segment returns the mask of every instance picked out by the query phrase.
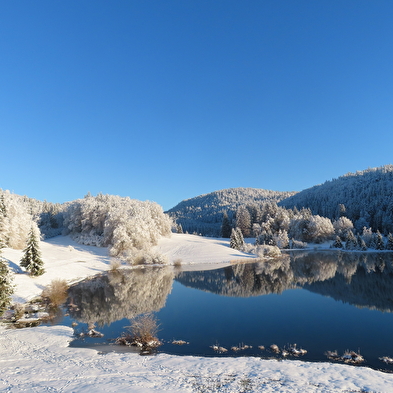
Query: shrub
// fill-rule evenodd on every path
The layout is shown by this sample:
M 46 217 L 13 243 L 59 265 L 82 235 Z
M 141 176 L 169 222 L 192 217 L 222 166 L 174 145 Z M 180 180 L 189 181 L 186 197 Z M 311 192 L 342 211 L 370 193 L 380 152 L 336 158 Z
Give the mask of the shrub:
M 157 337 L 159 325 L 155 316 L 151 313 L 147 313 L 138 316 L 132 320 L 132 324 L 129 328 L 129 333 L 124 334 L 124 335 L 116 340 L 117 344 L 137 346 L 144 350 L 153 348 L 157 347 L 162 344 Z
M 256 253 L 259 257 L 264 258 L 268 257 L 272 258 L 279 257 L 282 255 L 280 249 L 276 246 L 265 245 L 261 245 L 257 247 Z
M 67 297 L 68 285 L 66 281 L 67 280 L 59 279 L 54 279 L 48 287 L 44 289 L 43 294 L 42 292 L 42 297 L 48 299 L 51 304 L 56 307 L 60 306 L 62 304 L 66 301 Z

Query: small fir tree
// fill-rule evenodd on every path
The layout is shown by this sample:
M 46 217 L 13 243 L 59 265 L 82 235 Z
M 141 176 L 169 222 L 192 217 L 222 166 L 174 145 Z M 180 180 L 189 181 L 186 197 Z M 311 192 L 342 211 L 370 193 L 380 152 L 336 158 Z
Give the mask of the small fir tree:
M 42 275 L 45 271 L 43 267 L 43 262 L 41 258 L 41 254 L 39 248 L 38 240 L 36 232 L 34 228 L 32 227 L 29 234 L 26 247 L 24 250 L 24 255 L 19 264 L 27 270 L 32 276 L 37 276 Z
M 231 231 L 230 242 L 230 248 L 237 249 L 238 249 L 238 240 L 236 231 L 233 227 Z
M 378 250 L 384 250 L 385 248 L 385 246 L 383 238 L 380 232 L 378 231 L 377 230 L 376 237 L 376 247 L 374 247 Z
M 346 250 L 356 250 L 356 249 L 358 245 L 357 240 L 352 231 L 350 229 L 347 233 L 347 239 L 345 247 Z
M 1 247 L 0 250 L 0 317 L 11 303 L 11 295 L 13 294 L 14 290 L 12 283 L 13 278 L 9 269 L 7 262 L 2 258 L 1 253 Z
M 341 240 L 339 236 L 336 236 L 335 240 L 332 245 L 332 248 L 341 248 L 339 249 L 343 248 L 343 245 Z
M 393 237 L 391 233 L 389 233 L 386 246 L 386 250 L 393 250 Z
M 240 228 L 236 228 L 237 237 L 238 241 L 238 246 L 239 246 L 238 250 L 243 251 L 245 247 L 245 244 L 242 232 Z
M 181 224 L 178 224 L 176 228 L 176 233 L 181 234 L 183 234 L 183 229 Z
M 358 243 L 358 249 L 362 251 L 367 251 L 367 246 L 365 242 L 361 236 L 360 235 L 357 237 Z
M 230 238 L 232 230 L 228 216 L 226 212 L 224 212 L 223 217 L 221 229 L 221 236 L 224 238 Z

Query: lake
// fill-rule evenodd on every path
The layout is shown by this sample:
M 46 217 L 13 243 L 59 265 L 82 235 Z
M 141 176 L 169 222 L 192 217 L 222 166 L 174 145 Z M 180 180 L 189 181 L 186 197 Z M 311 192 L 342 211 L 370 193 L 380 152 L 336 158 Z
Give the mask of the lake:
M 281 357 L 268 349 L 272 343 L 282 348 L 295 344 L 307 350 L 304 356 L 287 358 L 311 361 L 327 361 L 326 351 L 337 350 L 340 355 L 346 350 L 359 351 L 365 359 L 364 366 L 393 371 L 393 366 L 384 364 L 378 358 L 384 356 L 393 356 L 393 253 L 352 253 L 336 251 L 291 252 L 276 260 L 239 264 L 213 270 L 199 271 L 183 271 L 169 267 L 148 267 L 115 271 L 80 282 L 69 289 L 66 309 L 69 315 L 58 322 L 69 326 L 74 322 L 79 323 L 75 328 L 76 337 L 71 346 L 95 347 L 101 350 L 113 350 L 113 340 L 126 331 L 131 319 L 140 314 L 153 312 L 160 324 L 158 337 L 165 343 L 158 348 L 158 352 L 181 355 L 216 356 L 260 356 L 264 358 Z M 101 338 L 79 337 L 93 324 L 105 335 Z M 213 344 L 227 348 L 228 352 L 220 355 L 212 349 Z M 249 345 L 253 347 L 240 351 L 231 351 L 231 346 Z M 174 340 L 186 340 L 189 344 L 180 346 L 170 343 Z M 257 348 L 263 345 L 267 349 L 263 350 Z

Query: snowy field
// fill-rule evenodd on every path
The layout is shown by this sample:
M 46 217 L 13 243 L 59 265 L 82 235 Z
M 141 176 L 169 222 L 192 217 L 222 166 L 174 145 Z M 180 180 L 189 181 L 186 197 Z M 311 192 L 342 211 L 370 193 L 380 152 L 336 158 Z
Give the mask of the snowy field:
M 171 355 L 141 356 L 135 353 L 113 352 L 104 355 L 94 350 L 68 347 L 68 343 L 72 338 L 73 331 L 71 327 L 55 326 L 10 330 L 0 327 L 0 391 L 9 392 L 217 392 L 393 392 L 393 375 L 366 368 L 329 363 L 314 363 L 286 360 L 265 360 L 253 357 L 221 358 L 180 357 Z M 40 243 L 46 272 L 42 277 L 31 278 L 24 274 L 15 274 L 16 293 L 13 298 L 15 302 L 23 302 L 40 294 L 43 288 L 56 278 L 62 278 L 72 282 L 110 269 L 110 260 L 106 249 L 79 245 L 67 237 L 57 237 Z M 174 234 L 170 239 L 161 239 L 156 251 L 166 253 L 171 263 L 179 260 L 184 270 L 210 264 L 210 268 L 240 260 L 249 259 L 249 255 L 230 249 L 227 241 L 220 239 L 204 238 L 191 235 Z M 21 252 L 5 248 L 2 255 L 9 261 L 12 268 L 17 271 Z

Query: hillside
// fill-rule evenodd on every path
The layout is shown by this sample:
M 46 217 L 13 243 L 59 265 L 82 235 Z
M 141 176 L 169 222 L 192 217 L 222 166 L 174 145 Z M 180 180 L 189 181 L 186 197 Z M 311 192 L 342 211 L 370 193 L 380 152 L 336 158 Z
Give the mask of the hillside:
M 313 214 L 317 214 L 332 219 L 336 219 L 343 214 L 354 222 L 356 230 L 361 231 L 364 226 L 368 227 L 372 227 L 374 231 L 378 230 L 386 234 L 393 231 L 393 165 L 386 165 L 378 168 L 372 168 L 354 173 L 348 173 L 340 177 L 302 191 L 280 202 L 279 205 L 288 208 L 310 208 Z
M 251 188 L 230 188 L 209 193 L 185 200 L 166 212 L 182 226 L 183 230 L 191 233 L 195 232 L 210 236 L 219 236 L 222 222 L 223 214 L 226 211 L 230 220 L 232 220 L 236 211 L 239 206 L 268 201 L 278 202 L 295 194 L 295 192 L 282 192 Z

